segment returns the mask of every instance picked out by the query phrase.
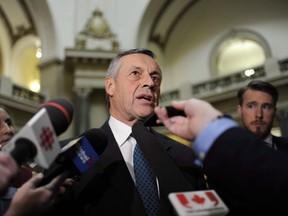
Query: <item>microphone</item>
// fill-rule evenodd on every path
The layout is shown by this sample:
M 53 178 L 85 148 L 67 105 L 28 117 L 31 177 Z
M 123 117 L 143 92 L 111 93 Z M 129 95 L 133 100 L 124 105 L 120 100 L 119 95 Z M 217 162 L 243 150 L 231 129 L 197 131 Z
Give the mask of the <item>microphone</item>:
M 157 121 L 158 117 L 157 117 L 156 113 L 154 113 L 150 115 L 144 122 L 144 126 L 163 126 L 163 124 L 161 123 L 157 123 Z M 184 116 L 184 117 L 186 116 L 184 111 L 175 109 L 175 108 L 171 106 L 166 106 L 168 107 L 165 107 L 167 111 L 167 113 L 169 117 L 178 116 Z
M 45 102 L 41 105 L 38 111 L 25 125 L 3 148 L 3 150 L 10 153 L 17 163 L 19 165 L 26 161 L 34 159 L 37 164 L 46 169 L 53 161 L 57 156 L 60 153 L 61 149 L 56 136 L 62 133 L 67 129 L 71 122 L 73 114 L 73 108 L 71 104 L 67 101 L 63 99 L 56 99 Z
M 73 116 L 73 107 L 70 102 L 64 99 L 54 99 L 43 103 L 40 107 L 41 108 L 45 108 L 47 112 L 52 125 L 57 136 L 58 136 L 67 130 L 67 129 L 71 123 Z
M 66 172 L 68 176 L 76 177 L 87 171 L 91 167 L 98 161 L 101 154 L 107 146 L 107 137 L 105 133 L 100 129 L 93 128 L 85 132 L 81 135 L 75 139 L 74 139 L 62 148 L 61 152 L 58 156 L 53 163 L 45 173 L 43 178 L 40 184 L 40 186 L 44 185 L 50 182 L 53 178 L 62 173 Z
M 201 190 L 203 191 L 183 192 L 170 193 L 168 197 L 178 216 L 200 216 L 204 215 L 219 216 L 226 216 L 229 211 L 229 210 L 225 204 L 214 190 Z

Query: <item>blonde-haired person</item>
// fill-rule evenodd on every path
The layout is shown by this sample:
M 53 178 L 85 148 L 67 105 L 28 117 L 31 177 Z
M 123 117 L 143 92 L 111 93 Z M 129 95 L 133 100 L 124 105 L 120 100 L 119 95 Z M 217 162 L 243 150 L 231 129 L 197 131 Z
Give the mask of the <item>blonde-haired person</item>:
M 15 129 L 13 123 L 13 121 L 11 115 L 8 111 L 4 106 L 0 106 L 0 150 L 2 149 L 13 136 L 15 133 Z
M 9 112 L 8 109 L 3 106 L 0 105 L 0 150 L 6 145 L 7 145 L 10 140 L 14 136 L 15 132 L 14 122 L 12 116 Z M 31 169 L 24 164 L 22 165 L 24 166 L 19 167 L 17 175 L 14 179 L 13 177 L 13 182 L 11 182 L 11 186 L 17 188 L 19 188 L 24 183 L 32 177 L 33 175 L 32 169 Z

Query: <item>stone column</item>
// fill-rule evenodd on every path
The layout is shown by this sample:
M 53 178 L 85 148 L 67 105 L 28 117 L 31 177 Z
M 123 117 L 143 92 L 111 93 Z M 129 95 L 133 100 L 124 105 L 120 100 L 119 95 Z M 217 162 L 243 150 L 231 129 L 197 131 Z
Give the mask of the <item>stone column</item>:
M 75 134 L 78 135 L 84 132 L 90 128 L 90 104 L 89 95 L 92 91 L 92 88 L 75 88 L 74 90 L 76 93 L 75 108 L 74 112 L 75 122 Z

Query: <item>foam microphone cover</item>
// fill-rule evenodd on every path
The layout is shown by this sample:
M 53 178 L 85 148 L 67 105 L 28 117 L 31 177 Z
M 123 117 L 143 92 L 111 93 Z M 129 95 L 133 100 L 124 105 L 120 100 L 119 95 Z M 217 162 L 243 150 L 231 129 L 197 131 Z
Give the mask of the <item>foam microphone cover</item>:
M 57 136 L 66 131 L 70 124 L 72 120 L 73 116 L 73 107 L 69 101 L 65 99 L 54 99 L 43 103 L 40 108 L 45 108 L 48 114 L 51 121 L 53 127 Z

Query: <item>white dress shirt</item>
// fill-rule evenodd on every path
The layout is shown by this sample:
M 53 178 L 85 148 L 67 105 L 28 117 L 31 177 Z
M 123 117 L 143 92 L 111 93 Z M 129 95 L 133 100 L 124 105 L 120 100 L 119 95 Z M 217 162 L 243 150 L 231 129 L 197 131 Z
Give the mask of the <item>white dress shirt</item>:
M 110 117 L 108 122 L 116 141 L 119 146 L 120 150 L 125 161 L 129 171 L 135 183 L 135 177 L 133 163 L 133 154 L 134 148 L 136 144 L 136 140 L 132 137 L 130 136 L 132 132 L 132 128 L 122 122 L 111 116 Z
M 273 148 L 273 149 L 277 149 L 277 147 L 273 142 L 272 134 L 270 134 L 264 139 L 262 140 L 267 143 L 267 146 Z
M 108 122 L 113 134 L 116 141 L 119 147 L 128 169 L 134 182 L 135 183 L 136 183 L 134 170 L 133 155 L 134 150 L 136 143 L 136 139 L 131 136 L 132 130 L 132 128 L 122 122 L 111 116 L 110 117 Z M 160 196 L 159 186 L 159 182 L 156 176 L 156 180 L 158 191 L 158 195 Z

